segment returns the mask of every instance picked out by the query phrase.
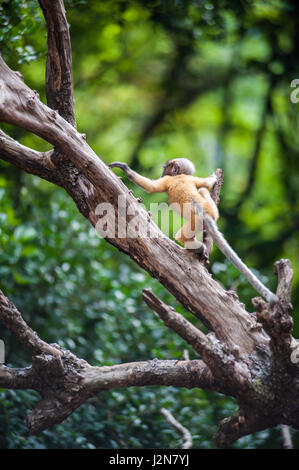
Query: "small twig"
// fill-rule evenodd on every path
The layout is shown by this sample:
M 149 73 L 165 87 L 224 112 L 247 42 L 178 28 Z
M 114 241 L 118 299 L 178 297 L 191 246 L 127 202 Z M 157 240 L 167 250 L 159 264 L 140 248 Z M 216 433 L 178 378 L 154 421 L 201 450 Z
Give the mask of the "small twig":
M 191 360 L 190 359 L 189 351 L 186 349 L 184 349 L 183 354 L 183 360 L 187 361 Z
M 292 438 L 289 426 L 285 425 L 281 425 L 281 430 L 283 442 L 283 447 L 286 449 L 293 449 L 293 445 Z
M 292 287 L 293 271 L 291 266 L 291 262 L 287 259 L 282 259 L 279 261 L 275 262 L 274 267 L 274 273 L 278 276 L 277 295 L 284 306 L 284 307 L 288 309 L 292 309 L 291 302 L 291 291 Z
M 188 449 L 192 447 L 192 436 L 188 429 L 186 428 L 177 421 L 171 413 L 171 412 L 164 408 L 163 409 L 162 407 L 161 412 L 169 423 L 172 426 L 182 435 L 183 439 L 182 449 Z

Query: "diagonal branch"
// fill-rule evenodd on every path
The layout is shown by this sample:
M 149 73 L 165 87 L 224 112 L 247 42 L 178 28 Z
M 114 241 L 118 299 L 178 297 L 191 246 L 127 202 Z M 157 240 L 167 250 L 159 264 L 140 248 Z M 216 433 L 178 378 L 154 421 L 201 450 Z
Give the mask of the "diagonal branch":
M 56 356 L 60 355 L 56 348 L 41 340 L 38 336 L 27 324 L 23 319 L 20 313 L 14 305 L 4 294 L 0 289 L 0 320 L 19 340 L 25 347 L 35 354 L 50 354 Z
M 173 308 L 168 306 L 153 294 L 152 290 L 147 288 L 148 289 L 143 289 L 143 299 L 151 309 L 155 311 L 163 321 L 165 325 L 171 329 L 182 338 L 190 345 L 191 345 L 195 352 L 202 356 L 204 350 L 209 348 L 209 341 L 208 337 L 182 316 L 176 312 Z
M 241 367 L 238 361 L 238 350 L 234 350 L 234 355 L 211 333 L 206 335 L 198 329 L 181 315 L 157 298 L 150 289 L 143 289 L 143 298 L 147 305 L 157 313 L 163 321 L 166 326 L 170 328 L 192 346 L 195 352 L 199 353 L 205 363 L 211 370 L 215 378 L 215 389 L 218 385 L 219 390 L 226 391 L 230 390 L 230 394 L 235 395 L 236 383 L 239 385 L 239 391 L 243 389 L 249 381 L 251 377 L 248 369 L 243 362 Z
M 43 152 L 39 152 L 22 145 L 6 134 L 0 129 L 0 158 L 14 165 L 27 173 L 35 175 L 57 185 L 61 186 L 60 176 L 51 158 L 53 151 Z

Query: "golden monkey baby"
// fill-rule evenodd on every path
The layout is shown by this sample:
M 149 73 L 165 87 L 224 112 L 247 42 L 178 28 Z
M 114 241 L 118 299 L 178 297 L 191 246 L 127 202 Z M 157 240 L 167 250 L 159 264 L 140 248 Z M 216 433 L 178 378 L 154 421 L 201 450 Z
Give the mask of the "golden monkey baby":
M 109 165 L 111 167 L 119 167 L 125 172 L 128 178 L 150 193 L 159 192 L 167 192 L 169 204 L 172 204 L 188 222 L 184 225 L 174 237 L 188 249 L 198 249 L 202 250 L 203 246 L 195 237 L 202 231 L 202 221 L 194 204 L 196 203 L 215 220 L 219 218 L 218 208 L 210 196 L 208 189 L 212 188 L 216 181 L 216 175 L 214 174 L 206 178 L 193 177 L 195 169 L 192 163 L 188 160 L 184 158 L 176 158 L 165 163 L 161 179 L 155 180 L 151 180 L 138 174 L 129 168 L 127 164 L 119 162 L 114 162 Z
M 167 192 L 170 204 L 176 204 L 176 208 L 187 221 L 187 222 L 174 237 L 188 249 L 195 249 L 204 253 L 203 244 L 195 238 L 202 230 L 202 223 L 204 222 L 205 228 L 211 236 L 218 247 L 224 254 L 237 268 L 247 279 L 257 291 L 269 301 L 277 300 L 277 297 L 266 287 L 258 279 L 243 262 L 236 253 L 230 246 L 218 228 L 216 222 L 219 216 L 218 209 L 215 203 L 211 197 L 209 191 L 216 182 L 216 175 L 213 174 L 205 178 L 200 178 L 193 175 L 195 171 L 194 165 L 188 159 L 182 158 L 177 158 L 167 161 L 163 168 L 162 177 L 157 180 L 152 180 L 142 176 L 130 169 L 127 164 L 120 162 L 114 162 L 109 165 L 111 167 L 119 167 L 125 172 L 128 178 L 150 193 L 159 192 Z

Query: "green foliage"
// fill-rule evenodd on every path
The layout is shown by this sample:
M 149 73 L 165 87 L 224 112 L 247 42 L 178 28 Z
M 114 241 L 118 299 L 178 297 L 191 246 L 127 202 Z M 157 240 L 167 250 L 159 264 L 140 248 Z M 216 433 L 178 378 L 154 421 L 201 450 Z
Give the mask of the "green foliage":
M 1 0 L 0 5 L 0 50 L 5 58 L 14 56 L 14 62 L 19 64 L 24 63 L 28 63 L 36 58 L 45 52 L 45 44 L 43 38 L 45 34 L 42 34 L 43 28 L 43 22 L 41 13 L 36 1 L 32 0 L 21 1 L 17 0 Z M 39 35 L 43 36 L 41 41 Z
M 195 162 L 198 174 L 206 175 L 219 166 L 225 170 L 225 182 L 221 199 L 221 228 L 241 256 L 274 289 L 273 262 L 281 257 L 291 258 L 295 272 L 293 292 L 294 316 L 298 335 L 298 219 L 298 106 L 290 102 L 290 81 L 298 76 L 298 6 L 293 2 L 251 0 L 247 2 L 192 0 L 183 1 L 76 0 L 65 2 L 72 40 L 76 114 L 79 130 L 86 133 L 88 142 L 106 163 L 116 160 L 126 161 L 150 177 L 160 177 L 160 164 L 172 156 L 187 156 Z M 199 326 L 197 321 L 174 301 L 169 293 L 125 256 L 98 237 L 63 191 L 0 162 L 0 287 L 16 304 L 28 322 L 44 340 L 58 343 L 94 365 L 105 365 L 155 358 L 180 359 L 187 344 L 166 328 L 141 300 L 142 288 L 151 287 L 157 295 Z M 167 448 L 180 446 L 180 438 L 160 414 L 161 407 L 167 407 L 192 432 L 195 448 L 212 448 L 211 439 L 219 421 L 235 410 L 235 401 L 222 396 L 197 390 L 151 387 L 105 392 L 82 406 L 63 423 L 34 437 L 28 436 L 24 422 L 26 414 L 39 399 L 32 391 L 0 391 L 0 448 Z M 37 90 L 44 100 L 44 79 L 46 36 L 42 15 L 35 0 L 19 1 L 0 1 L 0 49 L 10 67 L 23 73 L 27 84 Z M 214 276 L 228 288 L 236 288 L 241 299 L 251 311 L 250 298 L 255 294 L 235 269 L 214 249 L 211 266 Z M 0 326 L 0 338 L 5 340 L 7 364 L 17 368 L 30 364 L 31 358 L 10 333 Z M 278 428 L 240 439 L 234 448 L 281 448 L 281 436 Z M 6 125 L 4 130 L 27 146 L 41 150 L 51 148 L 40 139 Z M 147 195 L 131 185 L 135 195 L 142 196 L 145 205 L 162 200 L 161 195 Z M 293 434 L 295 447 L 299 445 L 298 432 Z

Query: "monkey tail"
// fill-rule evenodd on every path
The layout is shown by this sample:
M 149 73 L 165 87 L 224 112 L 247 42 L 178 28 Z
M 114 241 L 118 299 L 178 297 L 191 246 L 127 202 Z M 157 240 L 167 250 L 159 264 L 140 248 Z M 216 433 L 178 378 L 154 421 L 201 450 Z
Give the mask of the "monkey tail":
M 211 216 L 206 213 L 204 215 L 204 223 L 207 230 L 213 239 L 215 243 L 222 252 L 241 273 L 256 290 L 269 302 L 278 300 L 277 296 L 271 292 L 268 288 L 261 283 L 261 282 L 245 264 L 231 247 L 225 239 L 221 232 L 220 232 L 216 223 Z

